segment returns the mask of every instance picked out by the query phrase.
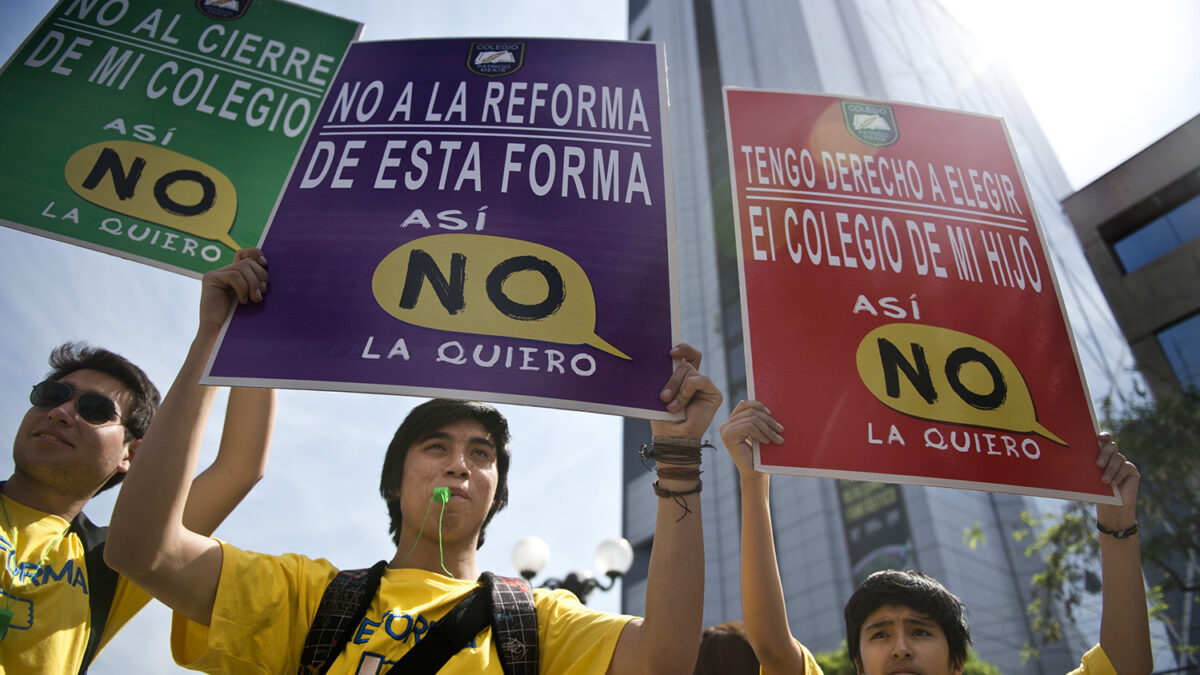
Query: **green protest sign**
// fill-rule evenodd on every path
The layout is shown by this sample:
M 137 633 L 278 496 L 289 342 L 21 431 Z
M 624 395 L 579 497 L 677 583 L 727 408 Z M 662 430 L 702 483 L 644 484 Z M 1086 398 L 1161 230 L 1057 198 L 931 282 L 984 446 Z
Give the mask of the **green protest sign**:
M 194 276 L 227 264 L 238 248 L 257 245 L 299 150 L 359 24 L 278 0 L 61 0 L 4 67 L 0 83 L 0 224 Z

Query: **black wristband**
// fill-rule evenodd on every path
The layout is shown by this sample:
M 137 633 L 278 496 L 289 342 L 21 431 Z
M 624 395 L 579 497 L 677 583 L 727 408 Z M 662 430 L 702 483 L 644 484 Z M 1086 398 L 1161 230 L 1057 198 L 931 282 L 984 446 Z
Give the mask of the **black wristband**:
M 1121 530 L 1113 530 L 1106 527 L 1097 521 L 1097 528 L 1100 533 L 1108 535 L 1118 539 L 1126 539 L 1137 533 L 1138 527 L 1136 523 L 1129 527 Z
M 686 496 L 699 493 L 702 488 L 702 481 L 698 478 L 695 486 L 688 490 L 679 492 L 668 490 L 660 486 L 659 481 L 654 481 L 653 488 L 656 495 L 661 498 L 668 497 L 672 499 L 681 507 L 682 511 L 681 515 L 675 522 L 679 522 L 688 515 L 692 513 L 685 498 Z
M 658 480 L 654 481 L 652 486 L 657 497 L 682 497 L 701 492 L 702 488 L 702 481 L 697 477 L 695 486 L 691 489 L 684 491 L 677 492 L 668 490 L 660 486 Z

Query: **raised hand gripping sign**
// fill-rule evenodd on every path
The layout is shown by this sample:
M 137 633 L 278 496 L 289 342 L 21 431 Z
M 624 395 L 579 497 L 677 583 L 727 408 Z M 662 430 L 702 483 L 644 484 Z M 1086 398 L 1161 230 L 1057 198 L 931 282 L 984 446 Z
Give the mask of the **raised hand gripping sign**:
M 726 94 L 750 396 L 766 403 L 790 432 L 784 445 L 762 445 L 755 462 L 769 472 L 1003 491 L 1114 503 L 1114 490 L 1099 482 L 1095 422 L 1040 227 L 1002 121 L 995 117 L 879 101 L 728 88 Z
M 267 301 L 235 313 L 210 364 L 205 382 L 467 397 L 649 417 L 666 417 L 658 395 L 673 369 L 667 352 L 680 339 L 673 269 L 673 225 L 668 157 L 663 46 L 618 41 L 435 39 L 353 44 L 297 165 L 262 245 L 271 267 Z

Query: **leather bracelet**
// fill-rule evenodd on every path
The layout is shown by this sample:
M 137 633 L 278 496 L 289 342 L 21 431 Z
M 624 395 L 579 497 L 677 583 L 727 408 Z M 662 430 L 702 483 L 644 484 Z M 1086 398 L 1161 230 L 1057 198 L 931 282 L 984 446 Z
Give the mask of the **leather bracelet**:
M 679 466 L 664 466 L 660 464 L 655 471 L 659 479 L 694 480 L 698 480 L 703 472 L 699 468 L 690 468 Z
M 696 494 L 700 492 L 702 488 L 702 481 L 697 478 L 695 486 L 689 490 L 683 491 L 674 491 L 668 490 L 660 485 L 658 480 L 654 481 L 653 488 L 656 495 L 661 498 L 668 497 L 673 499 L 677 505 L 679 505 L 683 512 L 675 522 L 677 523 L 681 521 L 692 512 L 685 497 L 689 495 Z
M 1138 526 L 1136 522 L 1130 527 L 1120 530 L 1113 530 L 1106 527 L 1097 521 L 1097 528 L 1100 533 L 1108 535 L 1118 539 L 1125 539 L 1130 537 L 1138 532 Z
M 653 488 L 657 497 L 681 497 L 701 492 L 702 488 L 702 480 L 697 478 L 695 487 L 685 491 L 671 491 L 660 486 L 658 480 L 654 481 Z
M 652 437 L 651 442 L 641 445 L 639 452 L 644 464 L 647 460 L 672 464 L 697 465 L 701 463 L 703 448 L 716 448 L 712 444 L 695 438 L 666 436 Z

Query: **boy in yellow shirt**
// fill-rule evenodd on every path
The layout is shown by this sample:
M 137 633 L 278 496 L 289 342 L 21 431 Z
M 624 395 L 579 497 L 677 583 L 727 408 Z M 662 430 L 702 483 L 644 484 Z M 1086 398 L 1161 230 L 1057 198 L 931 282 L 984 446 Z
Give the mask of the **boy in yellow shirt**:
M 844 610 L 849 654 L 860 675 L 918 672 L 928 675 L 961 675 L 970 639 L 961 601 L 933 578 L 916 572 L 890 570 L 875 573 L 865 580 L 848 601 Z M 769 507 L 769 475 L 754 470 L 752 443 L 781 443 L 783 428 L 760 401 L 742 401 L 721 428 L 722 439 L 740 472 L 742 499 L 742 599 L 748 637 L 759 658 L 764 675 L 820 673 L 808 652 L 791 637 L 773 543 Z M 1096 465 L 1102 469 L 1101 481 L 1119 488 L 1124 506 L 1097 505 L 1103 578 L 1101 635 L 1099 644 L 1084 655 L 1076 674 L 1149 674 L 1153 667 L 1148 618 L 1136 530 L 1136 500 L 1140 475 L 1106 432 L 1099 435 Z

